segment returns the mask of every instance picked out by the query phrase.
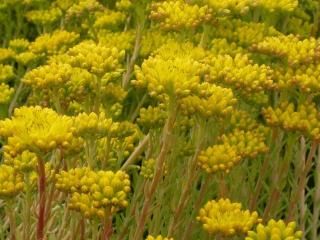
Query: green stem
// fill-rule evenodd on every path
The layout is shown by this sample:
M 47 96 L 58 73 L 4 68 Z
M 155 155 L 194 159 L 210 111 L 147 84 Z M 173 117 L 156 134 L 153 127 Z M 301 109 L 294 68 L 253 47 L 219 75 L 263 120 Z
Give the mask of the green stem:
M 7 201 L 6 212 L 7 215 L 9 219 L 10 231 L 10 240 L 16 240 L 16 219 L 14 213 L 13 205 L 14 207 L 14 205 L 11 199 Z
M 302 191 L 304 191 L 305 186 L 307 177 L 308 174 L 311 169 L 313 160 L 318 143 L 314 142 L 313 142 L 311 146 L 310 151 L 309 153 L 304 167 L 300 169 L 298 184 L 298 186 L 295 192 L 293 192 L 291 197 L 288 212 L 289 210 L 287 219 L 288 221 L 292 221 L 293 220 L 297 205 L 297 201 Z
M 187 227 L 181 240 L 185 240 L 190 239 L 190 238 L 192 235 L 195 222 L 195 221 L 193 218 L 193 217 L 197 211 L 198 212 L 204 199 L 208 188 L 212 179 L 212 175 L 207 175 L 206 174 L 205 179 L 201 185 L 200 191 L 197 199 L 191 217 L 192 215 L 192 218 Z
M 164 130 L 161 150 L 157 160 L 155 172 L 151 185 L 146 195 L 138 223 L 137 228 L 134 235 L 133 240 L 141 240 L 144 230 L 151 205 L 154 194 L 160 182 L 160 180 L 163 174 L 164 164 L 169 150 L 171 145 L 171 137 L 174 125 L 176 118 L 176 108 L 172 112 L 172 107 L 165 125 Z

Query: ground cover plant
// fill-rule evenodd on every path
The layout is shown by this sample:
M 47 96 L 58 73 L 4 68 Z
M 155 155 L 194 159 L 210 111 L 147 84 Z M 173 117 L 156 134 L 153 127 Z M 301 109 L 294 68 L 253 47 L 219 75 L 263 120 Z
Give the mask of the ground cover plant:
M 281 240 L 320 239 L 320 40 L 319 36 L 320 2 L 316 0 L 41 0 L 0 0 L 0 240 L 72 240 L 76 239 L 131 240 L 189 240 L 208 239 Z

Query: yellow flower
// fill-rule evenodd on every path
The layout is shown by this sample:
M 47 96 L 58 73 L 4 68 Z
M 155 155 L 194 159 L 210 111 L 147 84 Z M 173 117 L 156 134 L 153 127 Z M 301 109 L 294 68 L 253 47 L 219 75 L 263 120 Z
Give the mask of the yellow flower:
M 258 212 L 251 212 L 248 210 L 242 210 L 241 203 L 233 203 L 228 199 L 219 199 L 218 201 L 212 200 L 207 202 L 204 207 L 200 209 L 199 214 L 197 218 L 198 221 L 202 222 L 204 230 L 211 234 L 220 235 L 225 236 L 223 237 L 232 236 L 238 234 L 242 234 L 247 232 L 252 229 L 255 224 L 261 222 L 261 219 L 258 218 Z
M 2 164 L 1 166 L 0 164 L 0 198 L 8 198 L 13 197 L 19 194 L 24 188 L 23 175 L 15 171 L 13 167 Z
M 241 159 L 239 155 L 235 146 L 231 146 L 228 144 L 221 144 L 219 145 L 214 145 L 210 147 L 205 150 L 201 151 L 198 157 L 197 162 L 198 160 L 198 165 L 208 173 L 214 173 L 218 171 L 224 171 L 228 173 Z
M 274 240 L 272 239 L 281 240 L 301 240 L 303 235 L 302 231 L 297 231 L 296 228 L 296 224 L 295 222 L 291 222 L 287 224 L 282 220 L 276 221 L 272 219 L 268 221 L 267 225 L 259 224 L 257 227 L 255 231 L 249 231 L 245 240 Z
M 208 6 L 199 6 L 195 4 L 193 5 L 187 3 L 183 0 L 169 0 L 167 1 L 152 3 L 151 8 L 152 10 L 150 14 L 150 18 L 160 22 L 160 28 L 167 30 L 178 30 L 186 28 L 194 28 L 201 24 L 201 23 L 209 21 L 212 17 L 211 10 Z
M 236 148 L 237 153 L 242 157 L 249 157 L 253 158 L 255 157 L 260 153 L 264 153 L 268 151 L 269 150 L 265 143 L 265 137 L 262 131 L 258 129 L 259 130 L 255 129 L 250 131 L 246 131 L 237 129 L 230 133 L 222 136 L 222 141 L 224 144 L 228 144 L 231 146 L 235 146 Z
M 14 39 L 9 42 L 9 48 L 13 50 L 17 53 L 19 53 L 27 51 L 28 47 L 29 47 L 30 43 L 27 39 L 21 38 L 19 39 Z
M 315 141 L 320 141 L 320 116 L 315 103 L 306 101 L 301 103 L 296 107 L 293 103 L 285 102 L 281 102 L 279 106 L 275 108 L 270 107 L 264 108 L 262 112 L 267 122 L 267 124 L 273 127 L 280 127 L 286 131 L 299 131 L 308 136 Z
M 57 54 L 64 53 L 67 49 L 75 44 L 79 38 L 79 34 L 73 32 L 69 32 L 62 30 L 57 30 L 50 34 L 49 33 L 43 34 L 37 37 L 35 41 L 31 43 L 29 48 L 31 52 L 35 53 L 36 54 L 42 54 L 40 53 L 51 55 Z
M 130 191 L 130 182 L 129 177 L 125 172 L 121 171 L 114 172 L 110 171 L 98 171 L 96 172 L 87 168 L 75 168 L 77 169 L 72 169 L 67 172 L 63 171 L 56 175 L 56 186 L 59 190 L 71 193 L 69 208 L 82 212 L 86 218 L 99 217 L 104 218 L 110 208 L 112 212 L 116 212 L 120 208 L 128 206 L 127 195 Z
M 15 54 L 15 52 L 13 50 L 5 48 L 0 48 L 0 63 L 4 62 L 13 58 Z
M 15 75 L 14 74 L 14 70 L 12 66 L 8 65 L 6 65 L 0 64 L 0 83 L 3 82 L 7 82 L 12 79 L 13 79 Z
M 137 120 L 140 126 L 147 129 L 160 127 L 163 126 L 167 117 L 167 114 L 165 110 L 160 107 L 159 106 L 155 107 L 148 106 L 148 108 L 141 108 L 139 117 Z
M 36 24 L 43 25 L 47 25 L 52 24 L 58 21 L 62 16 L 62 11 L 58 8 L 57 8 L 52 7 L 47 10 L 36 10 L 28 11 L 25 15 L 28 21 Z
M 104 9 L 103 5 L 100 4 L 99 1 L 95 0 L 79 0 L 76 4 L 72 4 L 70 8 L 67 10 L 66 15 L 66 19 L 69 20 L 73 18 L 78 19 L 81 17 L 83 17 L 95 11 L 100 11 Z
M 208 76 L 208 81 L 213 82 L 220 81 L 233 87 L 244 91 L 250 93 L 256 92 L 260 92 L 264 90 L 274 89 L 274 83 L 272 79 L 273 75 L 273 70 L 268 66 L 255 64 L 245 55 L 238 54 L 233 58 L 227 55 L 209 56 L 206 61 L 210 67 L 210 76 Z
M 8 153 L 13 156 L 25 150 L 29 150 L 36 153 L 40 151 L 43 152 L 49 152 L 57 148 L 68 148 L 73 137 L 73 131 L 74 131 L 72 119 L 71 117 L 58 115 L 56 112 L 48 108 L 41 108 L 39 105 L 34 107 L 22 107 L 15 110 L 11 119 L 6 119 L 0 122 L 0 136 L 1 136 L 7 139 L 7 144 L 4 149 Z
M 265 54 L 278 57 L 282 59 L 286 59 L 290 67 L 291 66 L 295 66 L 299 64 L 309 64 L 314 62 L 320 58 L 320 40 L 312 37 L 301 40 L 296 36 L 291 34 L 289 35 L 283 35 L 276 37 L 267 37 L 262 41 L 258 43 L 253 45 L 252 50 Z
M 181 58 L 171 59 L 165 60 L 159 57 L 151 57 L 144 61 L 141 67 L 135 66 L 135 72 L 137 80 L 132 81 L 132 85 L 133 84 L 140 87 L 147 87 L 148 91 L 151 96 L 159 99 L 164 100 L 168 98 L 168 96 L 174 96 L 178 98 L 188 96 L 191 92 L 195 92 L 200 82 L 201 64 L 191 59 L 185 59 Z
M 37 169 L 36 168 L 38 163 L 38 158 L 36 154 L 27 150 L 25 150 L 20 154 L 16 156 L 11 156 L 7 153 L 5 151 L 4 156 L 4 164 L 11 166 L 16 170 L 26 172 Z
M 145 159 L 142 163 L 140 174 L 141 175 L 145 178 L 148 179 L 152 179 L 154 174 L 154 172 L 156 161 L 154 158 L 149 158 L 151 159 Z
M 231 89 L 225 88 L 210 84 L 205 83 L 200 86 L 200 93 L 198 94 L 202 97 L 195 95 L 191 95 L 181 99 L 179 102 L 181 109 L 182 113 L 191 116 L 196 113 L 205 118 L 224 116 L 228 115 L 233 109 L 233 105 L 238 101 L 234 97 L 233 93 Z
M 125 22 L 126 16 L 123 12 L 112 11 L 110 10 L 106 10 L 105 12 L 97 13 L 97 17 L 94 24 L 94 27 L 98 29 L 111 28 L 111 29 L 118 26 L 122 25 Z
M 114 47 L 107 47 L 101 44 L 95 44 L 94 42 L 86 41 L 75 46 L 68 51 L 66 60 L 71 66 L 75 67 L 79 67 L 88 70 L 89 72 L 101 77 L 106 73 L 112 71 L 118 70 L 122 68 L 121 61 L 123 60 L 125 52 L 123 50 L 121 51 Z
M 10 102 L 11 98 L 12 98 L 15 91 L 15 89 L 14 88 L 10 88 L 10 86 L 4 83 L 0 83 L 0 104 L 6 104 Z
M 74 127 L 76 128 L 75 133 L 76 134 L 82 136 L 90 136 L 101 137 L 105 136 L 115 128 L 117 124 L 113 124 L 113 122 L 111 118 L 106 118 L 105 114 L 102 111 L 98 116 L 96 113 L 92 112 L 90 114 L 82 113 L 74 117 Z

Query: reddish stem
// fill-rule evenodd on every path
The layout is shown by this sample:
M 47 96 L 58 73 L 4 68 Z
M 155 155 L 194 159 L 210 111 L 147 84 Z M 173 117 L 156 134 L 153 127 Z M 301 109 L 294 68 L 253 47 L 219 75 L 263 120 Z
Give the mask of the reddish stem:
M 39 200 L 39 212 L 38 217 L 37 236 L 37 240 L 44 240 L 45 217 L 46 195 L 45 192 L 46 188 L 46 184 L 45 167 L 44 163 L 41 158 L 38 161 L 38 172 L 39 178 L 38 182 Z
M 110 240 L 111 238 L 112 232 L 113 234 L 112 221 L 112 216 L 110 215 L 106 221 L 104 225 L 104 229 L 102 235 L 102 240 Z

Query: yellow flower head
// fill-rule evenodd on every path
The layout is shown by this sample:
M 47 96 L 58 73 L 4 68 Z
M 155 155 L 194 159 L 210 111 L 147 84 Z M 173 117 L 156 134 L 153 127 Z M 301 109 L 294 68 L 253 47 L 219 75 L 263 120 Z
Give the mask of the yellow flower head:
M 155 107 L 148 106 L 148 108 L 141 108 L 139 117 L 137 120 L 137 121 L 141 127 L 148 129 L 153 128 L 155 128 L 163 126 L 167 117 L 167 114 L 165 110 L 160 107 L 159 106 Z
M 268 107 L 264 108 L 262 112 L 267 122 L 271 126 L 276 127 L 280 127 L 286 131 L 299 131 L 308 136 L 315 141 L 320 141 L 320 116 L 315 103 L 306 101 L 301 103 L 296 107 L 293 103 L 286 102 L 282 102 L 277 108 Z
M 29 150 L 35 152 L 48 152 L 58 148 L 68 148 L 73 137 L 73 123 L 71 117 L 58 115 L 56 112 L 48 108 L 41 108 L 40 106 L 33 107 L 23 107 L 16 109 L 11 119 L 6 119 L 0 122 L 0 135 L 8 140 L 4 150 L 11 155 L 14 156 L 18 153 L 25 150 Z
M 200 82 L 201 64 L 191 59 L 185 59 L 181 58 L 171 59 L 166 60 L 159 57 L 151 57 L 144 61 L 141 67 L 135 66 L 136 81 L 132 81 L 133 84 L 140 87 L 147 87 L 149 94 L 153 97 L 161 99 L 165 99 L 169 96 L 174 96 L 178 98 L 188 96 L 192 92 L 196 90 Z
M 150 14 L 150 18 L 160 22 L 160 28 L 167 30 L 178 30 L 186 28 L 194 28 L 201 24 L 201 23 L 209 21 L 212 17 L 211 10 L 208 6 L 204 6 L 192 5 L 187 3 L 183 0 L 169 0 L 167 1 L 157 2 L 152 4 L 151 7 L 152 10 Z
M 235 146 L 236 148 L 237 153 L 242 157 L 249 157 L 253 158 L 255 157 L 260 153 L 264 153 L 268 151 L 268 148 L 265 143 L 265 138 L 264 134 L 260 131 L 255 129 L 256 130 L 247 131 L 236 129 L 234 131 L 228 134 L 222 136 L 222 141 L 224 144 L 228 144 L 231 146 Z
M 320 58 L 320 40 L 312 37 L 301 40 L 296 36 L 291 34 L 289 35 L 283 35 L 276 37 L 267 37 L 262 41 L 252 46 L 252 50 L 269 55 L 278 57 L 282 59 L 286 59 L 290 66 L 295 66 L 301 64 L 310 63 L 314 62 Z
M 3 82 L 7 82 L 12 79 L 13 79 L 15 75 L 14 74 L 14 70 L 12 66 L 8 65 L 6 65 L 0 64 L 0 83 Z
M 210 147 L 205 150 L 201 151 L 198 157 L 197 162 L 198 160 L 198 165 L 208 173 L 214 173 L 218 171 L 224 171 L 228 173 L 241 159 L 239 155 L 235 146 L 231 146 L 228 144 L 221 144 L 219 145 L 214 145 Z
M 265 65 L 253 64 L 249 59 L 247 55 L 238 54 L 233 58 L 230 56 L 226 55 L 210 56 L 207 60 L 207 62 L 210 66 L 210 76 L 208 80 L 213 82 L 216 81 L 220 81 L 233 87 L 237 89 L 243 90 L 248 93 L 259 92 L 265 89 L 266 90 L 274 88 L 274 84 L 272 79 L 273 75 L 273 72 L 271 68 Z
M 105 73 L 119 69 L 121 69 L 121 61 L 123 60 L 125 52 L 121 51 L 114 47 L 107 47 L 101 44 L 96 44 L 93 42 L 87 41 L 79 44 L 70 49 L 67 54 L 69 58 L 66 58 L 67 63 L 68 63 L 74 67 L 79 67 L 87 70 L 91 73 L 95 74 L 102 77 Z
M 4 164 L 11 166 L 16 170 L 19 171 L 28 172 L 36 169 L 38 162 L 38 158 L 36 154 L 27 150 L 25 150 L 20 154 L 16 156 L 10 156 L 9 154 L 5 152 L 4 155 Z
M 102 111 L 98 116 L 96 113 L 92 112 L 90 114 L 82 113 L 74 117 L 74 125 L 76 129 L 75 132 L 77 135 L 84 136 L 88 136 L 92 135 L 95 136 L 99 136 L 101 137 L 106 135 L 110 132 L 112 131 L 112 127 L 114 128 L 118 126 L 114 125 L 113 127 L 113 123 L 111 118 L 106 118 L 105 114 Z
M 54 23 L 58 21 L 62 16 L 62 12 L 59 8 L 55 8 L 53 7 L 46 10 L 36 10 L 28 11 L 25 15 L 28 21 L 36 24 L 43 25 L 49 25 Z
M 9 42 L 9 48 L 13 50 L 17 53 L 19 53 L 27 51 L 28 47 L 29 47 L 30 43 L 27 39 L 21 38 L 19 39 L 14 39 Z
M 179 101 L 182 113 L 191 116 L 196 113 L 205 118 L 224 116 L 228 115 L 233 109 L 233 105 L 238 101 L 234 97 L 233 93 L 231 89 L 225 88 L 211 84 L 206 83 L 199 86 L 199 93 L 200 97 L 196 95 L 187 96 Z
M 17 172 L 16 172 L 14 168 L 10 166 L 2 164 L 1 166 L 0 164 L 0 198 L 8 198 L 13 197 L 19 194 L 24 189 L 23 176 L 23 175 Z
M 5 104 L 9 103 L 12 98 L 15 91 L 15 89 L 14 88 L 10 88 L 10 86 L 4 83 L 0 83 L 0 104 Z
M 271 240 L 275 239 L 280 240 L 301 240 L 303 235 L 302 231 L 297 231 L 296 228 L 297 224 L 295 222 L 291 222 L 287 224 L 282 220 L 276 221 L 272 219 L 268 221 L 267 225 L 259 224 L 256 229 L 255 231 L 249 231 L 245 240 Z
M 121 171 L 114 172 L 110 171 L 93 171 L 87 168 L 75 168 L 77 169 L 72 169 L 67 172 L 63 171 L 56 175 L 56 185 L 57 189 L 71 193 L 71 197 L 69 205 L 70 208 L 81 212 L 87 217 L 90 218 L 96 216 L 104 218 L 108 208 L 115 212 L 120 208 L 128 206 L 127 195 L 130 191 L 130 182 L 129 177 L 125 172 Z
M 67 49 L 75 44 L 79 38 L 79 34 L 73 32 L 69 32 L 62 30 L 57 30 L 52 33 L 49 33 L 43 34 L 36 38 L 36 40 L 30 44 L 30 48 L 29 46 L 30 51 L 36 54 L 42 54 L 40 53 L 51 55 L 57 54 L 64 53 Z
M 13 58 L 15 54 L 15 52 L 11 49 L 4 48 L 0 48 L 0 63 L 4 62 Z
M 241 203 L 233 203 L 228 199 L 219 199 L 218 201 L 212 200 L 206 203 L 204 207 L 200 209 L 199 215 L 197 218 L 198 221 L 202 222 L 204 230 L 211 234 L 226 236 L 232 236 L 238 234 L 242 234 L 247 232 L 252 229 L 255 224 L 261 222 L 261 219 L 258 218 L 258 212 L 251 212 L 248 210 L 242 210 Z
M 70 8 L 67 10 L 66 15 L 66 19 L 69 20 L 73 18 L 78 19 L 81 17 L 84 17 L 93 12 L 97 11 L 101 11 L 104 9 L 103 5 L 100 4 L 99 1 L 95 0 L 80 0 L 76 3 L 78 4 L 72 4 Z
M 104 11 L 106 12 L 97 13 L 97 17 L 94 24 L 94 27 L 98 29 L 111 29 L 118 26 L 123 25 L 124 21 L 125 23 L 126 15 L 122 12 L 113 11 L 109 10 Z

